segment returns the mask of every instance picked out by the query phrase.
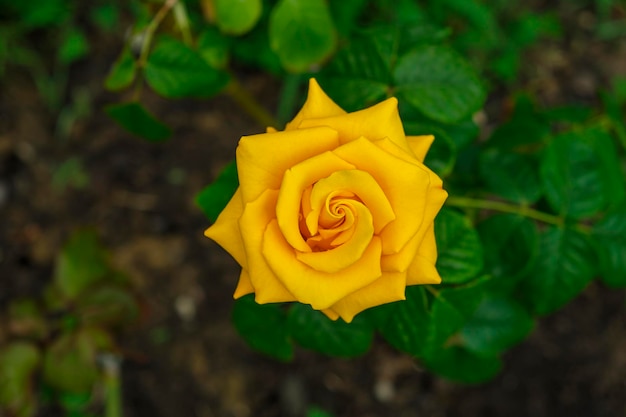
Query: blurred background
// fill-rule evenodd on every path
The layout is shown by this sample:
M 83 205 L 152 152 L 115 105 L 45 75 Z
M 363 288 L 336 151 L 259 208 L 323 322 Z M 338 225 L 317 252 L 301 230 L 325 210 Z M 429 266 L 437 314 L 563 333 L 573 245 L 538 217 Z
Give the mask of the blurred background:
M 103 110 L 106 105 L 122 101 L 126 96 L 104 89 L 104 81 L 142 13 L 156 13 L 161 2 L 45 0 L 15 2 L 0 0 L 0 346 L 31 338 L 36 347 L 53 345 L 57 356 L 35 359 L 46 364 L 33 380 L 28 366 L 15 370 L 19 384 L 3 395 L 22 401 L 26 409 L 17 416 L 103 415 L 102 400 L 90 404 L 93 395 L 106 398 L 107 392 L 121 392 L 125 416 L 217 416 L 221 417 L 306 416 L 626 416 L 626 313 L 623 290 L 610 290 L 595 282 L 563 310 L 539 321 L 530 338 L 506 354 L 504 370 L 494 381 L 476 386 L 461 386 L 433 376 L 408 357 L 378 340 L 366 356 L 351 360 L 331 359 L 300 349 L 292 363 L 281 363 L 250 350 L 231 324 L 232 297 L 240 270 L 235 261 L 202 234 L 209 223 L 193 199 L 233 158 L 239 136 L 263 131 L 265 127 L 241 110 L 232 98 L 222 94 L 208 100 L 167 100 L 146 89 L 141 101 L 173 131 L 171 140 L 153 144 L 134 137 L 114 123 Z M 604 91 L 626 100 L 626 4 L 617 0 L 530 1 L 520 5 L 497 0 L 422 2 L 451 32 L 456 46 L 490 82 L 486 109 L 474 118 L 484 132 L 508 118 L 517 93 L 524 92 L 543 105 L 600 105 Z M 78 289 L 93 284 L 106 289 L 98 303 L 122 306 L 95 326 L 104 334 L 86 333 L 70 341 L 61 337 L 75 325 L 66 313 L 88 308 L 72 298 Z M 279 113 L 277 96 L 285 76 L 239 60 L 231 68 L 245 89 L 272 114 Z M 121 390 L 84 393 L 78 379 L 92 371 L 81 361 L 102 346 L 110 346 L 114 341 Z M 73 271 L 85 267 L 81 259 L 105 269 L 115 283 L 74 283 Z M 32 351 L 21 348 L 15 357 L 27 364 Z M 49 387 L 56 384 L 74 395 L 62 395 Z M 75 348 L 83 353 L 69 359 L 65 353 Z M 45 310 L 51 299 L 60 308 Z M 203 10 L 191 0 L 188 9 Z M 48 383 L 36 384 L 42 374 Z M 7 407 L 0 415 L 13 416 Z

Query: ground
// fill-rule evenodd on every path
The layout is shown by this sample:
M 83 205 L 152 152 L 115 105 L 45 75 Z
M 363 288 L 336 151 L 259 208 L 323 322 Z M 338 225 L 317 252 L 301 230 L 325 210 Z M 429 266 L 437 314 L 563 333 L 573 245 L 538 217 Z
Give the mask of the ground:
M 377 339 L 371 351 L 362 358 L 351 360 L 331 359 L 300 349 L 292 363 L 279 363 L 252 351 L 237 334 L 229 319 L 239 267 L 228 255 L 201 234 L 209 224 L 194 202 L 194 197 L 233 157 L 238 137 L 262 129 L 225 96 L 209 101 L 166 101 L 151 95 L 145 96 L 150 108 L 175 130 L 171 141 L 156 146 L 130 136 L 112 123 L 102 111 L 102 107 L 121 98 L 101 89 L 102 80 L 116 52 L 115 47 L 80 64 L 71 72 L 72 82 L 87 89 L 92 103 L 90 115 L 78 122 L 64 138 L 58 135 L 54 118 L 44 106 L 27 76 L 16 74 L 0 96 L 0 309 L 12 298 L 37 294 L 52 275 L 55 255 L 63 242 L 78 226 L 95 226 L 116 265 L 128 273 L 143 302 L 143 320 L 123 337 L 123 391 L 126 416 L 168 416 L 230 417 L 301 416 L 314 405 L 338 417 L 411 416 L 617 416 L 626 414 L 626 309 L 623 290 L 611 290 L 596 282 L 579 297 L 558 313 L 539 319 L 531 337 L 505 355 L 503 372 L 492 382 L 476 386 L 461 386 L 433 376 L 408 357 Z M 609 50 L 600 45 L 574 43 L 575 39 L 534 49 L 527 57 L 538 64 L 535 71 L 525 73 L 528 83 L 548 105 L 574 99 L 593 101 L 596 92 L 615 74 L 626 71 L 626 42 L 618 43 Z M 73 157 L 82 160 L 89 182 L 84 189 L 54 186 L 50 182 L 61 164 Z M 278 82 L 270 77 L 241 72 L 242 83 L 271 110 Z M 491 98 L 487 119 L 502 117 L 498 110 L 507 97 Z

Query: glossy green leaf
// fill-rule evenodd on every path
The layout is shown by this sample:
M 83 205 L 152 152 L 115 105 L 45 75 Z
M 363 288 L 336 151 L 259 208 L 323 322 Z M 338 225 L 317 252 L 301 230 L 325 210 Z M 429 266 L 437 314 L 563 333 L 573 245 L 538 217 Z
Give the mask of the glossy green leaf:
M 545 150 L 541 163 L 541 177 L 548 201 L 554 210 L 560 214 L 577 219 L 593 216 L 611 204 L 616 204 L 624 200 L 625 194 L 624 175 L 621 169 L 619 161 L 616 156 L 616 151 L 609 135 L 599 128 L 589 128 L 584 130 L 569 132 L 554 137 Z
M 269 23 L 269 38 L 271 48 L 276 52 L 285 68 L 293 72 L 304 72 L 313 65 L 318 64 L 328 58 L 335 48 L 337 41 L 336 31 L 325 0 L 279 0 L 272 11 Z
M 159 142 L 168 139 L 172 133 L 170 128 L 159 121 L 139 103 L 135 102 L 130 102 L 106 106 L 105 112 L 121 126 L 131 133 L 138 136 L 153 142 Z
M 213 5 L 215 9 L 216 24 L 222 32 L 232 35 L 241 35 L 251 30 L 258 21 L 261 15 L 262 9 L 262 0 L 213 0 Z
M 460 333 L 463 344 L 467 349 L 481 356 L 495 356 L 522 341 L 534 327 L 534 320 L 520 304 L 511 299 L 499 296 L 484 298 L 469 321 L 465 324 Z
M 343 108 L 347 111 L 355 111 L 361 109 L 365 106 L 371 105 L 384 99 L 389 88 L 390 74 L 385 62 L 381 56 L 371 38 L 363 36 L 358 36 L 353 38 L 349 47 L 342 49 L 334 58 L 322 74 L 320 82 L 325 91 Z
M 340 319 L 335 321 L 331 320 L 322 313 L 312 309 L 309 305 L 295 304 L 290 310 L 288 316 L 288 330 L 294 340 L 304 347 L 332 356 L 343 357 L 354 357 L 362 355 L 368 351 L 373 337 L 373 329 L 366 320 L 358 316 L 349 324 Z
M 480 172 L 482 177 L 490 191 L 506 199 L 517 203 L 529 205 L 536 202 L 540 198 L 542 191 L 538 173 L 538 168 L 534 162 L 529 158 L 516 153 L 508 152 L 503 152 L 496 149 L 490 149 L 481 153 L 480 158 Z
M 428 369 L 445 378 L 458 382 L 470 384 L 475 384 L 487 381 L 491 379 L 499 373 L 502 367 L 502 363 L 499 357 L 495 356 L 481 356 L 458 346 L 451 346 L 453 347 L 443 348 L 433 353 L 427 357 L 423 358 L 423 363 Z
M 228 82 L 229 78 L 227 74 L 210 66 L 203 58 L 201 54 L 183 43 L 172 38 L 161 38 L 156 44 L 149 56 L 144 71 L 144 75 L 147 82 L 153 90 L 167 98 L 177 98 L 188 97 L 207 98 L 216 94 L 224 88 Z
M 444 288 L 435 290 L 430 313 L 431 317 L 430 325 L 426 347 L 424 351 L 427 356 L 430 352 L 438 350 L 442 346 L 449 343 L 449 339 L 459 331 L 470 319 L 481 302 L 485 295 L 487 286 L 489 283 L 489 277 L 483 277 L 461 286 Z
M 0 410 L 8 411 L 10 415 L 14 415 L 18 417 L 29 417 L 34 415 L 37 407 L 37 399 L 32 387 L 32 380 L 41 360 L 41 356 L 38 348 L 33 344 L 26 342 L 14 342 L 3 346 L 0 350 Z
M 429 332 L 431 319 L 430 315 L 428 302 L 424 286 L 411 286 L 406 289 L 405 300 L 377 307 L 371 310 L 386 312 L 382 316 L 389 318 L 377 324 L 378 330 L 381 334 L 391 345 L 400 350 L 416 356 L 421 355 L 427 341 Z
M 235 301 L 233 312 L 233 322 L 240 334 L 253 349 L 278 359 L 285 361 L 290 360 L 293 356 L 293 347 L 289 339 L 287 323 L 287 314 L 280 304 L 257 304 L 254 300 L 254 295 L 247 295 Z
M 483 266 L 483 253 L 481 243 L 477 233 L 467 218 L 455 211 L 444 209 L 437 216 L 435 220 L 435 234 L 437 242 L 438 257 L 436 265 L 444 284 L 453 284 L 464 283 L 477 276 Z
M 603 282 L 611 287 L 626 287 L 626 205 L 622 204 L 621 206 L 611 211 L 601 220 L 593 226 L 593 233 L 598 245 L 598 256 L 600 260 L 600 277 Z
M 64 246 L 60 254 L 57 259 L 54 280 L 55 285 L 62 293 L 66 297 L 70 299 L 75 299 L 82 292 L 90 286 L 103 281 L 111 273 L 106 254 L 99 243 L 95 232 L 89 230 L 77 231 Z
M 550 226 L 543 232 L 541 236 L 537 260 L 533 268 L 521 282 L 522 298 L 534 313 L 541 315 L 550 313 L 560 308 L 580 293 L 594 277 L 597 271 L 597 260 L 592 246 L 588 237 L 575 230 Z
M 129 47 L 125 47 L 111 69 L 105 81 L 105 86 L 108 90 L 115 91 L 121 90 L 131 85 L 135 78 L 137 71 L 137 67 L 136 62 Z
M 434 120 L 445 123 L 453 123 L 461 120 L 481 108 L 485 99 L 485 91 L 479 79 L 471 67 L 457 53 L 450 49 L 442 46 L 421 46 L 400 57 L 394 71 L 394 78 L 398 94 L 424 114 Z
M 509 214 L 501 214 L 492 216 L 478 224 L 477 228 L 484 251 L 485 272 L 493 276 L 490 285 L 490 289 L 499 292 L 508 293 L 513 290 L 521 278 L 525 276 L 532 267 L 538 255 L 539 245 L 539 234 L 535 222 L 523 217 Z
M 202 210 L 211 222 L 215 222 L 221 212 L 230 200 L 238 186 L 237 166 L 235 161 L 232 162 L 226 166 L 215 181 L 203 189 L 196 197 L 196 203 Z

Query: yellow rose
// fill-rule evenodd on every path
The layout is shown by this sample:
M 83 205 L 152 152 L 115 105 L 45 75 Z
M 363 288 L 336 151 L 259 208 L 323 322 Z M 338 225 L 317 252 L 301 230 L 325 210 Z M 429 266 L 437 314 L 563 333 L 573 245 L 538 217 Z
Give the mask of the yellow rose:
M 294 301 L 309 304 L 332 319 L 341 317 L 348 323 L 360 312 L 370 307 L 404 299 L 406 285 L 435 284 L 441 281 L 435 267 L 437 255 L 433 221 L 447 196 L 440 178 L 422 163 L 434 136 L 406 136 L 397 109 L 397 100 L 393 98 L 361 111 L 347 113 L 333 102 L 312 78 L 309 87 L 308 98 L 302 109 L 282 132 L 268 127 L 268 133 L 242 137 L 236 152 L 239 188 L 214 224 L 204 233 L 230 253 L 243 268 L 234 298 L 254 293 L 257 303 L 287 302 Z

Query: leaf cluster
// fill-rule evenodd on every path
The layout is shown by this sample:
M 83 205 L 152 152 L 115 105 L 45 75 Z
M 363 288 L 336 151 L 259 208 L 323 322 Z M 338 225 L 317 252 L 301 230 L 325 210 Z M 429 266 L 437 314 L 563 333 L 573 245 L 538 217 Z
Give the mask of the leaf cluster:
M 26 417 L 35 415 L 39 401 L 55 401 L 69 413 L 84 412 L 92 402 L 97 387 L 102 384 L 103 374 L 100 362 L 105 353 L 116 354 L 117 348 L 115 334 L 133 323 L 139 316 L 139 306 L 137 298 L 130 289 L 127 278 L 111 267 L 106 253 L 97 240 L 95 233 L 89 230 L 80 230 L 73 235 L 59 254 L 53 279 L 40 299 L 28 298 L 12 301 L 5 313 L 9 336 L 8 342 L 0 346 L 0 406 L 14 415 Z

